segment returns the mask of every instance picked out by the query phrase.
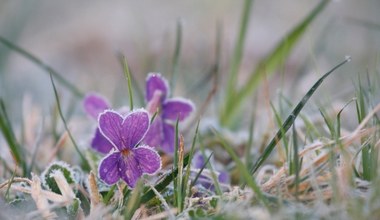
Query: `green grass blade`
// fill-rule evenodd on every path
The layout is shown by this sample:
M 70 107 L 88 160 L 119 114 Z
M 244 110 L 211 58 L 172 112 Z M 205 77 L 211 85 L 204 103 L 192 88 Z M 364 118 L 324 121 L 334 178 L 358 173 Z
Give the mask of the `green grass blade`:
M 116 184 L 112 185 L 110 189 L 107 193 L 103 198 L 103 203 L 106 205 L 108 205 L 110 201 L 110 200 L 114 194 L 114 190 L 116 189 Z
M 346 63 L 350 61 L 351 58 L 347 57 L 344 61 L 339 64 L 326 73 L 313 85 L 302 99 L 292 111 L 276 134 L 267 146 L 262 154 L 251 169 L 251 173 L 254 174 L 263 163 L 269 156 L 274 149 L 278 142 L 282 139 L 284 135 L 293 124 L 300 112 L 317 89 L 322 83 L 326 77 L 327 77 L 333 72 L 340 67 Z
M 188 182 L 190 178 L 191 170 L 191 164 L 192 163 L 188 164 L 186 170 L 183 182 L 182 183 L 182 196 L 183 194 L 186 198 L 186 195 L 189 195 L 190 190 L 187 189 L 190 189 L 186 186 L 188 186 Z M 195 132 L 193 139 L 191 148 L 189 154 L 189 159 L 191 162 L 195 151 L 195 144 L 197 139 L 199 127 L 200 121 L 199 119 L 196 127 Z M 184 202 L 183 205 L 181 208 L 183 211 L 184 206 Z M 188 190 L 189 192 L 186 191 Z
M 330 117 L 329 117 L 324 109 L 323 110 L 321 107 L 319 111 L 330 133 L 330 137 L 333 139 L 335 139 L 336 135 L 335 132 L 334 123 Z
M 331 0 L 323 0 L 312 10 L 308 16 L 282 39 L 279 43 L 269 54 L 265 59 L 261 61 L 256 69 L 252 73 L 247 81 L 239 91 L 233 96 L 229 96 L 223 109 L 221 113 L 221 124 L 226 126 L 230 126 L 237 113 L 244 101 L 255 89 L 259 84 L 265 75 L 272 74 L 279 66 L 283 64 L 284 60 L 289 56 L 292 50 L 301 37 L 305 32 L 307 28 L 311 23 L 323 10 L 330 1 Z
M 160 192 L 166 188 L 170 183 L 172 183 L 177 176 L 178 174 L 178 169 L 173 169 L 170 173 L 166 174 L 163 178 L 158 184 L 154 186 L 157 191 Z M 147 190 L 142 197 L 141 202 L 144 203 L 145 203 L 152 199 L 155 195 L 155 193 L 150 189 L 151 190 Z M 189 153 L 188 153 L 184 156 L 183 165 L 186 166 L 187 166 L 189 162 Z
M 130 196 L 126 205 L 126 208 L 124 212 L 124 219 L 128 219 L 126 220 L 132 219 L 133 216 L 136 210 L 140 207 L 141 201 L 141 195 L 143 188 L 143 181 L 140 179 L 137 183 L 135 187 L 132 191 L 131 196 Z
M 177 175 L 179 175 L 180 176 L 176 178 L 180 178 L 182 174 L 180 172 L 183 170 L 177 165 L 179 165 L 178 162 L 179 155 L 178 153 L 179 145 L 178 141 L 179 139 L 178 135 L 179 136 L 178 132 L 179 118 L 177 118 L 175 128 L 175 140 L 174 147 L 175 145 L 174 155 L 173 170 L 178 170 Z M 179 196 L 178 193 L 178 188 L 181 186 L 178 186 L 178 182 L 176 181 L 173 182 L 174 187 L 175 191 L 174 189 L 173 200 L 177 202 L 179 201 L 177 200 Z M 172 179 L 175 180 L 175 178 Z
M 222 194 L 222 190 L 221 190 L 219 182 L 213 167 L 212 166 L 209 162 L 205 164 L 206 165 L 208 169 L 211 173 L 211 177 L 213 181 L 215 189 L 215 191 L 216 195 L 221 196 Z M 201 140 L 200 150 L 204 159 L 206 156 L 205 149 L 203 144 Z
M 127 79 L 128 89 L 130 105 L 130 111 L 133 111 L 134 106 L 133 99 L 132 81 L 130 72 L 128 64 L 126 57 L 123 56 L 122 62 L 123 66 L 123 70 L 125 78 Z
M 237 39 L 232 60 L 231 68 L 229 74 L 229 78 L 227 86 L 227 96 L 232 95 L 235 93 L 236 81 L 237 81 L 239 69 L 243 55 L 243 53 L 244 45 L 250 17 L 253 0 L 245 0 L 244 3 L 243 7 L 243 11 L 240 23 L 238 39 Z
M 35 56 L 23 49 L 4 38 L 4 37 L 0 36 L 0 43 L 1 43 L 9 48 L 14 51 L 17 52 L 44 70 L 48 73 L 54 76 L 58 81 L 60 83 L 64 86 L 77 97 L 79 98 L 83 98 L 84 94 L 74 85 L 68 81 L 59 73 L 51 67 Z
M 74 147 L 78 154 L 82 162 L 83 169 L 88 172 L 91 168 L 87 160 L 80 150 L 69 129 L 65 119 L 63 115 L 58 94 L 53 78 L 52 74 L 50 74 L 50 77 L 53 88 L 56 101 L 59 114 L 64 125 L 65 129 L 69 136 L 74 146 Z
M 297 135 L 296 130 L 294 124 L 293 126 L 293 165 L 295 177 L 295 197 L 297 201 L 298 199 L 299 187 L 299 183 L 300 177 L 299 179 L 300 165 L 299 155 L 298 152 L 299 152 L 298 148 Z M 290 175 L 292 174 L 291 172 Z
M 182 40 L 182 25 L 180 21 L 177 22 L 176 31 L 176 37 L 175 48 L 173 57 L 171 73 L 170 80 L 170 85 L 171 91 L 173 91 L 175 90 L 175 86 L 177 74 L 179 60 L 180 56 Z
M 10 151 L 17 165 L 21 167 L 24 176 L 28 175 L 27 170 L 27 165 L 26 163 L 24 151 L 22 147 L 18 142 L 15 135 L 7 113 L 6 108 L 4 102 L 2 98 L 0 98 L 0 128 L 3 135 L 8 145 Z
M 283 130 L 281 126 L 282 124 L 282 120 L 279 112 L 277 111 L 272 102 L 270 102 L 271 107 L 274 114 L 277 125 L 279 126 L 282 133 L 282 136 L 285 136 L 286 131 Z M 285 149 L 285 152 L 288 157 L 289 155 L 289 147 L 288 149 L 289 144 L 288 140 L 284 138 L 283 140 L 282 138 Z
M 247 144 L 245 151 L 245 163 L 248 170 L 252 165 L 252 160 L 251 153 L 252 145 L 253 145 L 255 122 L 254 124 L 255 113 L 257 112 L 253 112 L 252 116 L 251 117 L 249 128 L 249 136 Z
M 134 72 L 130 72 L 130 76 L 132 84 L 132 91 L 134 91 L 134 95 L 138 97 L 137 98 L 139 102 L 139 104 L 141 104 L 145 103 L 145 101 L 143 89 L 142 89 L 133 73 Z M 118 61 L 119 59 L 120 64 L 123 68 L 123 71 L 125 75 L 124 68 L 124 63 L 125 57 L 122 53 L 118 53 L 117 55 Z
M 214 129 L 214 133 L 216 134 L 220 141 L 221 145 L 235 162 L 237 167 L 242 175 L 245 182 L 255 193 L 258 200 L 262 202 L 264 205 L 268 207 L 268 201 L 266 197 L 265 197 L 257 183 L 256 183 L 254 179 L 249 172 L 249 170 L 247 169 L 242 161 L 235 152 L 233 148 L 227 144 L 221 134 L 219 133 Z

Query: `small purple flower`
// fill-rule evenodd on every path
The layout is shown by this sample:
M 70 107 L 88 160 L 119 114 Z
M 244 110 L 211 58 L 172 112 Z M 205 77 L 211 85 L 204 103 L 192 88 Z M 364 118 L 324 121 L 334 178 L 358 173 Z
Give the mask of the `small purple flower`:
M 97 120 L 100 113 L 107 109 L 110 109 L 110 106 L 107 100 L 103 97 L 99 95 L 94 93 L 89 93 L 84 99 L 83 106 L 84 104 L 84 109 L 89 116 L 96 120 Z M 101 134 L 99 128 L 97 128 L 91 142 L 91 147 L 98 152 L 99 152 L 103 154 L 107 154 L 113 147 L 111 143 Z
M 175 126 L 174 125 L 178 117 L 180 122 L 187 118 L 195 109 L 193 103 L 188 100 L 180 98 L 168 98 L 169 94 L 169 87 L 167 82 L 159 73 L 152 73 L 148 75 L 146 82 L 146 93 L 147 109 L 151 116 L 158 112 L 144 140 L 145 143 L 151 146 L 160 147 L 164 152 L 169 153 L 174 152 Z
M 109 110 L 105 110 L 99 117 L 99 129 L 101 133 L 112 145 L 114 150 L 109 153 L 100 163 L 99 168 L 99 177 L 107 184 L 111 185 L 116 183 L 120 178 L 124 180 L 130 188 L 134 188 L 138 179 L 144 174 L 154 175 L 161 167 L 161 159 L 158 153 L 152 148 L 147 145 L 140 145 L 149 128 L 150 125 L 148 112 L 144 110 L 137 110 L 130 113 L 125 117 L 115 111 Z
M 211 175 L 212 175 L 210 171 L 206 169 L 204 169 L 202 173 L 199 177 L 197 183 L 198 184 L 202 185 L 203 187 L 207 189 L 214 190 L 214 182 Z M 200 151 L 199 151 L 194 154 L 192 161 L 192 167 L 196 169 L 195 170 L 194 175 L 205 165 L 206 159 Z M 224 171 L 215 171 L 214 167 L 214 171 L 217 175 L 218 180 L 222 189 L 223 189 L 227 188 L 222 186 L 224 186 L 230 182 L 230 177 L 228 172 Z M 211 152 L 206 150 L 205 154 L 207 154 L 204 156 L 210 156 Z M 213 167 L 214 162 L 211 158 L 209 162 Z

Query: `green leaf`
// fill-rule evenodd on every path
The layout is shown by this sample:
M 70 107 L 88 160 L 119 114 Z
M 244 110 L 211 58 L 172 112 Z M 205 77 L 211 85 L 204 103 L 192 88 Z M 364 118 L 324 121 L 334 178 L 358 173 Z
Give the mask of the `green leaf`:
M 261 81 L 265 76 L 273 73 L 277 68 L 283 64 L 285 60 L 290 54 L 292 50 L 301 37 L 305 32 L 307 28 L 320 12 L 324 11 L 323 10 L 330 1 L 331 0 L 323 0 L 318 4 L 314 10 L 312 10 L 308 16 L 282 39 L 276 47 L 270 52 L 268 56 L 261 61 L 257 67 L 251 74 L 247 81 L 240 90 L 238 90 L 234 96 L 228 96 L 224 106 L 220 115 L 221 124 L 225 126 L 231 126 L 237 113 L 244 101 L 257 87 Z
M 46 188 L 52 190 L 50 191 L 54 192 L 58 194 L 62 194 L 55 180 L 51 175 L 55 172 L 57 171 L 61 171 L 67 182 L 67 183 L 71 184 L 75 183 L 74 172 L 74 171 L 70 166 L 70 165 L 62 161 L 58 161 L 50 164 L 44 171 L 41 175 L 41 177 L 43 184 Z

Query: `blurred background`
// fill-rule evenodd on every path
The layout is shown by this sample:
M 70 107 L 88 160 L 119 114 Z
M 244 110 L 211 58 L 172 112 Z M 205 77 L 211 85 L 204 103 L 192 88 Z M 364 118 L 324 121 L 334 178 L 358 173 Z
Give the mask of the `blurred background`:
M 197 103 L 202 102 L 210 89 L 210 82 L 198 88 L 215 61 L 215 52 L 217 25 L 221 26 L 221 78 L 219 84 L 219 90 L 222 95 L 239 26 L 243 1 L 216 0 L 212 1 L 197 0 L 177 1 L 172 0 L 156 1 L 77 1 L 71 0 L 61 1 L 39 0 L 30 1 L 12 0 L 0 0 L 0 35 L 34 55 L 53 68 L 83 92 L 96 91 L 110 99 L 113 106 L 117 107 L 128 103 L 127 86 L 118 57 L 119 52 L 127 57 L 131 71 L 142 89 L 147 72 L 160 72 L 167 76 L 170 74 L 175 46 L 177 24 L 180 23 L 182 28 L 182 40 L 175 94 L 191 98 Z M 358 80 L 358 74 L 363 76 L 367 73 L 378 74 L 378 68 L 380 45 L 380 0 L 337 0 L 330 3 L 327 8 L 313 23 L 295 49 L 283 68 L 276 74 L 266 80 L 269 86 L 269 97 L 276 96 L 279 89 L 296 102 L 322 74 L 344 59 L 346 55 L 352 56 L 353 61 L 341 69 L 326 82 L 321 92 L 330 100 L 342 99 L 346 103 L 353 95 L 354 87 L 352 82 Z M 289 0 L 285 1 L 267 0 L 258 0 L 253 3 L 239 81 L 244 81 L 246 77 L 263 57 L 269 53 L 287 32 L 305 17 L 315 6 L 318 1 Z M 33 104 L 41 107 L 43 113 L 47 114 L 54 103 L 54 95 L 48 74 L 33 63 L 3 45 L 0 45 L 0 93 L 11 112 L 10 116 L 16 120 L 20 118 L 22 102 L 27 94 Z M 59 86 L 60 94 L 69 94 L 64 87 Z M 68 102 L 73 97 L 62 95 L 63 102 Z

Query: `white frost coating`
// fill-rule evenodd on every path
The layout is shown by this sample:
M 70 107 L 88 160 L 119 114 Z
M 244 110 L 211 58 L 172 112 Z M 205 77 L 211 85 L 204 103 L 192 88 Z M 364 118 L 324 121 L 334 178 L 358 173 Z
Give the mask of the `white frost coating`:
M 75 172 L 70 166 L 69 164 L 63 161 L 55 161 L 51 163 L 47 166 L 47 168 L 42 172 L 41 176 L 42 184 L 46 189 L 52 190 L 48 185 L 46 181 L 45 177 L 47 174 L 47 173 L 53 165 L 57 165 L 64 168 L 68 170 L 70 174 L 70 178 L 75 182 L 78 183 L 74 177 L 74 175 L 73 175 Z

